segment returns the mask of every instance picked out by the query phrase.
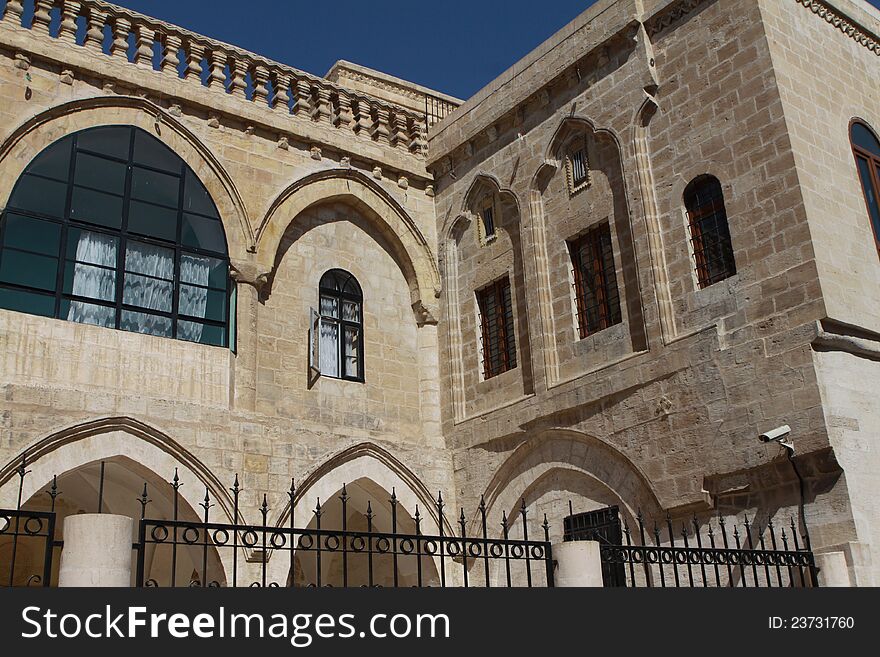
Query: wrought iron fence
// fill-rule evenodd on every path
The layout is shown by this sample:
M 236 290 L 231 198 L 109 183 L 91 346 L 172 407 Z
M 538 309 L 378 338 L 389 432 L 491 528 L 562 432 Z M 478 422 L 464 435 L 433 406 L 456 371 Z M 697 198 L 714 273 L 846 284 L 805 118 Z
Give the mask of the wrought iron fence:
M 607 540 L 607 529 L 588 527 L 567 536 L 565 540 L 599 540 L 605 586 L 658 587 L 817 587 L 818 583 L 814 556 L 808 545 L 802 545 L 794 518 L 790 518 L 790 526 L 779 529 L 770 517 L 762 527 L 745 517 L 742 525 L 731 524 L 723 517 L 706 519 L 702 525 L 695 515 L 690 521 L 683 521 L 676 530 L 669 515 L 662 527 L 656 523 L 649 529 L 640 511 L 636 517 L 636 527 L 632 531 L 624 518 L 618 534 L 623 540 L 616 542 Z
M 512 523 L 502 514 L 500 538 L 491 537 L 485 505 L 481 499 L 477 536 L 467 536 L 468 525 L 463 509 L 449 525 L 442 496 L 438 493 L 432 520 L 440 530 L 435 534 L 424 534 L 425 517 L 416 505 L 411 531 L 403 531 L 399 519 L 399 501 L 393 489 L 390 498 L 390 531 L 378 531 L 371 499 L 366 505 L 366 529 L 349 528 L 349 497 L 345 484 L 334 504 L 338 504 L 340 526 L 328 528 L 322 521 L 329 507 L 318 500 L 306 527 L 298 527 L 295 515 L 296 490 L 292 481 L 288 494 L 291 509 L 286 526 L 270 526 L 268 501 L 264 494 L 260 524 L 242 523 L 239 501 L 242 490 L 237 477 L 231 489 L 233 523 L 211 521 L 210 512 L 214 505 L 207 489 L 202 505 L 203 517 L 198 522 L 178 518 L 179 479 L 173 479 L 174 513 L 170 521 L 145 517 L 149 502 L 146 484 L 142 496 L 142 515 L 136 547 L 136 586 L 316 586 L 412 586 L 416 587 L 439 586 L 553 586 L 553 563 L 546 515 L 542 524 L 543 540 L 530 540 L 528 533 L 528 513 L 523 501 L 519 510 L 522 538 L 511 538 Z M 199 566 L 181 578 L 180 560 L 185 551 L 189 565 L 200 559 Z M 161 577 L 147 573 L 147 559 L 165 565 Z M 456 533 L 443 528 L 456 525 Z M 232 581 L 224 580 L 228 570 Z
M 21 462 L 16 471 L 19 477 L 18 497 L 15 509 L 0 509 L 0 539 L 9 555 L 8 569 L 3 580 L 4 586 L 50 586 L 52 582 L 53 566 L 55 551 L 63 546 L 63 542 L 56 540 L 56 524 L 55 503 L 58 496 L 57 479 L 53 477 L 52 488 L 44 492 L 51 497 L 51 509 L 47 511 L 28 510 L 22 509 L 22 496 L 24 480 L 28 473 L 26 455 L 23 454 Z M 31 558 L 21 559 L 23 553 Z

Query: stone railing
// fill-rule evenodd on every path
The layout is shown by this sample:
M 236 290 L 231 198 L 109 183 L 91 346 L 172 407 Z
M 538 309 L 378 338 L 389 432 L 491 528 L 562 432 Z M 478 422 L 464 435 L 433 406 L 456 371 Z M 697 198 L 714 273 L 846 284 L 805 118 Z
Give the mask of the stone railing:
M 326 125 L 389 148 L 424 157 L 427 143 L 425 117 L 419 113 L 334 84 L 322 78 L 270 60 L 253 53 L 100 0 L 7 0 L 5 12 L 0 22 L 30 30 L 34 39 L 56 39 L 118 64 L 152 70 L 214 92 L 221 92 L 275 114 L 288 115 Z M 32 6 L 32 20 L 24 21 Z

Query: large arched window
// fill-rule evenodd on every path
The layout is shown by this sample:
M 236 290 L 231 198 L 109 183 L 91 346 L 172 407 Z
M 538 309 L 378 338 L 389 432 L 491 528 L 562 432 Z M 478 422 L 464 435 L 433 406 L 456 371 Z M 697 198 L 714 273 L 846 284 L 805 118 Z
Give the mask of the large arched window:
M 718 179 L 710 175 L 702 175 L 691 181 L 685 189 L 684 199 L 690 230 L 696 272 L 700 288 L 705 288 L 736 274 L 735 262 L 722 188 Z
M 880 252 L 880 143 L 874 133 L 864 124 L 860 122 L 853 122 L 850 133 L 852 146 L 873 231 L 876 247 Z
M 364 381 L 363 354 L 363 297 L 361 289 L 354 276 L 342 270 L 335 269 L 324 273 L 319 284 L 320 307 L 319 352 L 320 372 L 322 376 L 359 381 Z
M 0 307 L 60 319 L 228 347 L 230 295 L 226 239 L 217 209 L 204 186 L 180 157 L 146 131 L 130 126 L 108 126 L 88 129 L 66 137 L 49 146 L 32 161 L 17 182 L 0 220 Z

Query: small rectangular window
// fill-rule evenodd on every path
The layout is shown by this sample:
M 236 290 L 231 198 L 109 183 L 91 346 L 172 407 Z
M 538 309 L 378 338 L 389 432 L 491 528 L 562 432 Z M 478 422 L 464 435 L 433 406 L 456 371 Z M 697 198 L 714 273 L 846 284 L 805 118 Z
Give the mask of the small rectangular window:
M 490 205 L 482 210 L 482 219 L 484 231 L 484 235 L 487 240 L 495 236 L 495 228 L 493 207 Z
M 517 364 L 516 355 L 510 278 L 506 277 L 476 292 L 480 315 L 483 358 L 484 378 L 488 379 L 515 368 Z
M 572 182 L 575 187 L 577 187 L 587 182 L 588 176 L 587 161 L 585 149 L 582 148 L 575 151 L 571 156 L 572 178 Z
M 603 223 L 572 243 L 570 247 L 573 267 L 575 294 L 580 338 L 583 338 L 621 322 L 620 300 L 617 285 L 610 228 L 607 223 Z

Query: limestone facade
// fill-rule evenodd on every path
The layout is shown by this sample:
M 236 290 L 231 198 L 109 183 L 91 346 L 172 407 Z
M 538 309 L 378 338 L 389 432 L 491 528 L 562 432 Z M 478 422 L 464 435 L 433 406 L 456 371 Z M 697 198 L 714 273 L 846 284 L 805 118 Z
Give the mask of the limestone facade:
M 51 478 L 107 460 L 134 473 L 162 482 L 177 465 L 192 481 L 183 493 L 193 510 L 207 487 L 228 514 L 228 484 L 239 475 L 250 521 L 266 493 L 272 522 L 285 522 L 290 481 L 302 482 L 296 512 L 306 514 L 312 496 L 332 497 L 343 483 L 369 478 L 371 490 L 396 491 L 410 516 L 442 491 L 448 507 L 475 518 L 482 497 L 493 518 L 527 504 L 531 518 L 546 515 L 558 541 L 570 499 L 578 512 L 619 505 L 625 517 L 682 518 L 748 514 L 748 518 L 796 514 L 800 499 L 797 477 L 779 445 L 759 443 L 757 434 L 782 424 L 791 425 L 798 472 L 806 479 L 806 518 L 815 552 L 842 553 L 853 585 L 880 583 L 880 525 L 877 521 L 880 415 L 871 393 L 880 385 L 880 266 L 847 132 L 854 118 L 879 130 L 880 13 L 854 0 L 601 0 L 466 102 L 343 61 L 322 79 L 100 0 L 7 2 L 0 29 L 0 207 L 32 158 L 65 135 L 99 125 L 135 125 L 165 143 L 191 167 L 213 198 L 223 222 L 237 294 L 235 349 L 212 347 L 0 310 L 0 506 L 15 505 L 21 453 L 31 454 L 27 500 Z M 311 376 L 308 333 L 322 275 L 332 268 L 353 273 L 364 291 L 364 383 Z M 688 182 L 708 173 L 721 182 L 736 264 L 736 275 L 704 288 L 697 278 L 683 195 Z M 581 338 L 569 244 L 597 226 L 608 226 L 621 321 Z M 486 379 L 476 292 L 506 275 L 510 283 L 517 367 Z M 571 154 L 582 147 L 590 174 L 585 184 L 573 187 Z M 425 108 L 439 104 L 456 110 L 438 123 L 426 121 Z M 481 229 L 484 208 L 493 208 L 495 236 Z

